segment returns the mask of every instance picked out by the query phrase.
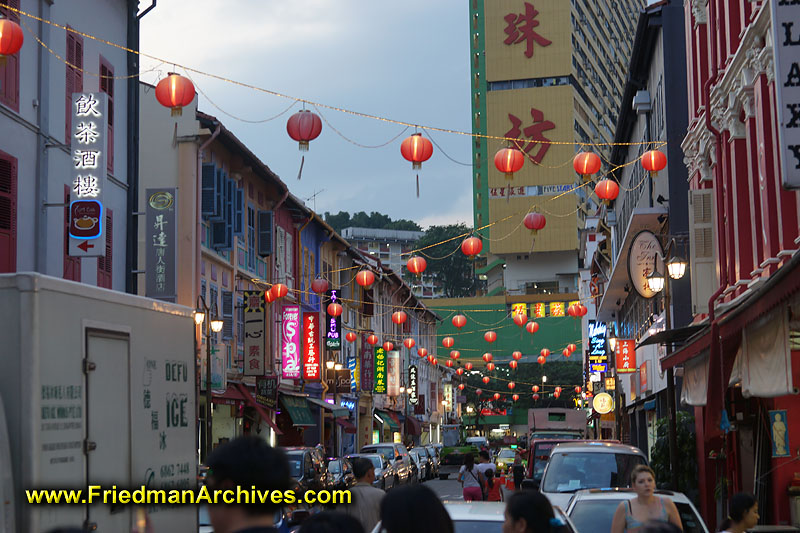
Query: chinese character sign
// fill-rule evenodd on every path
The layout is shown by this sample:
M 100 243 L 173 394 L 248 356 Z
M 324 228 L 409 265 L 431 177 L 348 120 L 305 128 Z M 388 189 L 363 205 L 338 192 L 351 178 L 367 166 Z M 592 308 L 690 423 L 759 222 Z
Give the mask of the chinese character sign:
M 244 376 L 262 376 L 266 374 L 265 355 L 265 339 L 266 335 L 265 326 L 264 291 L 244 291 L 243 295 L 244 313 L 243 311 L 244 325 Z
M 604 392 L 600 393 L 594 397 L 592 405 L 595 411 L 601 414 L 607 414 L 613 410 L 613 400 L 612 396 Z
M 800 189 L 800 66 L 797 47 L 800 42 L 800 30 L 794 23 L 800 21 L 800 4 L 795 1 L 772 1 L 771 26 L 773 53 L 773 66 L 774 70 L 776 110 L 778 110 L 778 164 L 781 168 L 782 183 L 786 189 Z
M 374 348 L 374 382 L 373 393 L 378 394 L 387 394 L 387 371 L 386 352 L 382 347 Z
M 408 383 L 409 385 L 408 400 L 411 405 L 416 405 L 418 402 L 418 370 L 416 365 L 410 365 L 409 368 L 409 378 Z
M 607 377 L 605 380 L 605 389 L 609 391 L 611 391 L 615 390 L 616 384 L 616 382 L 614 377 Z
M 633 339 L 620 339 L 617 341 L 616 352 L 616 365 L 618 374 L 627 373 L 635 373 L 637 368 L 636 364 L 635 343 Z
M 211 377 L 211 389 L 217 391 L 224 391 L 227 387 L 227 379 L 225 367 L 225 363 L 227 351 L 227 346 L 223 344 L 217 344 L 211 348 L 212 355 L 211 364 L 211 368 L 212 372 Z
M 518 315 L 527 316 L 527 304 L 523 303 L 515 303 L 511 305 L 512 309 L 512 318 Z
M 400 378 L 400 351 L 390 351 L 387 355 L 387 368 L 388 390 L 388 396 L 399 396 Z
M 304 347 L 303 354 L 303 379 L 308 380 L 320 380 L 321 376 L 320 371 L 319 330 L 319 315 L 316 313 L 304 313 L 303 318 L 303 326 Z
M 326 310 L 326 331 L 325 338 L 326 348 L 330 350 L 341 350 L 341 316 L 335 317 L 329 315 Z M 326 292 L 326 296 L 323 300 L 323 305 L 327 310 L 327 305 L 330 303 L 339 303 L 339 289 L 331 289 Z
M 530 112 L 532 120 L 531 124 L 521 129 L 523 120 L 510 113 L 508 114 L 508 118 L 511 123 L 511 127 L 504 135 L 506 138 L 517 139 L 514 143 L 518 149 L 525 152 L 536 164 L 540 164 L 545 156 L 551 145 L 551 140 L 544 136 L 544 132 L 555 128 L 555 123 L 549 120 L 544 120 L 544 116 L 543 112 L 531 107 Z M 535 153 L 530 153 L 536 148 Z M 527 142 L 521 140 L 528 139 Z
M 256 401 L 258 404 L 270 409 L 277 409 L 277 397 L 278 387 L 277 376 L 272 376 L 258 376 L 256 379 Z
M 648 378 L 647 365 L 647 361 L 644 361 L 639 368 L 640 380 L 640 386 L 642 391 L 648 391 Z
M 283 307 L 282 314 L 282 377 L 285 379 L 299 379 L 301 376 L 299 339 L 300 333 L 300 310 L 298 305 L 287 305 Z
M 453 387 L 451 383 L 444 383 L 443 386 L 444 400 L 446 403 L 444 407 L 445 412 L 449 412 L 453 410 Z
M 549 306 L 550 316 L 555 317 L 565 317 L 565 306 L 564 302 L 550 302 Z
M 526 46 L 524 54 L 528 58 L 533 57 L 534 51 L 534 44 L 544 47 L 549 46 L 552 42 L 539 34 L 535 29 L 541 24 L 537 17 L 539 13 L 530 2 L 524 2 L 524 13 L 509 13 L 504 18 L 507 25 L 504 31 L 507 37 L 503 42 L 507 45 L 516 45 L 524 42 Z
M 103 193 L 107 168 L 107 95 L 101 92 L 96 93 L 74 93 L 72 97 L 71 166 L 72 190 L 69 223 L 69 255 L 81 257 L 104 257 L 106 252 L 104 234 Z
M 362 334 L 361 339 L 362 352 L 361 355 L 361 390 L 367 392 L 372 392 L 374 384 L 374 355 L 372 347 L 366 341 L 367 334 Z
M 146 209 L 145 237 L 146 261 L 145 273 L 146 283 L 146 296 L 153 298 L 174 302 L 176 297 L 177 226 L 176 222 L 177 188 L 165 188 L 163 189 L 146 189 L 147 202 Z
M 534 318 L 542 318 L 546 317 L 546 303 L 534 303 L 532 305 Z

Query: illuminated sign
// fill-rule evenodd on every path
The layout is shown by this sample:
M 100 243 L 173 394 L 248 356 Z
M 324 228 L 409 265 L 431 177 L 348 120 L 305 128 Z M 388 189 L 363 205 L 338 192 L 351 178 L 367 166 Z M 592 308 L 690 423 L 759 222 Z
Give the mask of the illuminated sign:
M 409 385 L 408 400 L 411 405 L 417 405 L 418 401 L 418 371 L 417 366 L 411 365 L 408 372 L 409 380 Z
M 453 387 L 451 383 L 443 383 L 443 392 L 445 404 L 444 407 L 444 412 L 449 412 L 453 410 Z
M 342 399 L 340 402 L 341 405 L 346 408 L 350 411 L 354 411 L 356 405 L 356 401 L 355 400 L 347 399 Z
M 388 390 L 388 396 L 399 396 L 400 378 L 400 351 L 390 351 L 387 355 L 387 368 Z
M 512 318 L 519 315 L 527 316 L 527 303 L 515 303 L 511 305 L 512 311 Z
M 146 196 L 147 200 L 145 222 L 146 233 L 145 240 L 145 295 L 149 297 L 174 302 L 176 298 L 177 228 L 176 220 L 177 202 L 177 188 L 164 188 L 162 189 L 146 189 Z
M 347 367 L 350 373 L 350 392 L 357 392 L 358 382 L 358 357 L 349 356 L 347 359 Z
M 326 348 L 330 350 L 341 350 L 341 316 L 336 317 L 329 315 L 326 310 L 326 336 L 325 340 Z M 329 289 L 326 293 L 323 303 L 326 309 L 329 303 L 339 303 L 339 289 Z
M 244 376 L 261 376 L 265 374 L 265 324 L 264 291 L 243 291 L 243 297 L 244 311 L 243 315 L 244 321 Z
M 614 377 L 609 377 L 605 379 L 605 389 L 608 390 L 615 390 L 616 385 Z
M 596 395 L 593 400 L 593 406 L 594 410 L 600 414 L 607 414 L 613 410 L 613 400 L 612 396 L 604 392 Z
M 300 331 L 300 308 L 296 305 L 285 305 L 282 311 L 282 377 L 285 379 L 299 379 L 301 376 L 299 339 Z
M 551 302 L 549 305 L 549 312 L 550 316 L 555 317 L 565 317 L 565 306 L 564 302 Z
M 591 372 L 606 372 L 608 357 L 606 349 L 607 327 L 605 323 L 589 320 L 588 323 L 588 355 Z
M 371 346 L 366 342 L 367 334 L 361 334 L 361 346 L 362 346 L 360 375 L 361 381 L 361 390 L 365 392 L 372 392 L 374 385 L 374 354 Z
M 320 371 L 319 329 L 318 313 L 304 313 L 303 318 L 303 335 L 304 339 L 303 362 L 303 379 L 308 380 L 318 380 L 321 378 Z
M 546 317 L 546 303 L 532 303 L 534 318 L 542 318 Z
M 636 365 L 635 342 L 633 339 L 618 339 L 616 349 L 616 369 L 618 374 L 629 373 L 634 373 L 636 370 Z
M 378 394 L 387 394 L 387 369 L 386 352 L 382 347 L 374 348 L 374 378 L 373 393 Z

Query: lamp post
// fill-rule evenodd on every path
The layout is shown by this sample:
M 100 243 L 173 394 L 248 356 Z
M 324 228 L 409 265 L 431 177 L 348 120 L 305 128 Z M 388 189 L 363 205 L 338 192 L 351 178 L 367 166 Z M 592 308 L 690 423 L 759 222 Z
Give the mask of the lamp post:
M 211 333 L 219 333 L 223 327 L 223 321 L 219 316 L 216 302 L 212 302 L 211 308 L 205 302 L 203 295 L 198 295 L 197 304 L 195 314 L 195 321 L 196 325 L 201 326 L 205 324 L 204 334 L 206 339 L 206 366 L 205 395 L 206 401 L 205 412 L 206 424 L 205 461 L 212 450 L 213 445 L 212 422 L 212 389 L 211 384 L 212 366 L 211 362 L 212 354 Z

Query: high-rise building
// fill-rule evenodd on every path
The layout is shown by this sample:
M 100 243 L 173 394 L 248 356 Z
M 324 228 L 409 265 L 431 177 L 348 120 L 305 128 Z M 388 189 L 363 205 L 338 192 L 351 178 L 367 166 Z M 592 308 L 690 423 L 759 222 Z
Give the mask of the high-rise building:
M 485 239 L 490 256 L 485 271 L 490 295 L 506 289 L 509 295 L 575 293 L 578 288 L 579 234 L 587 212 L 593 210 L 592 186 L 578 187 L 581 182 L 572 165 L 573 156 L 582 148 L 596 152 L 604 162 L 599 175 L 607 172 L 611 144 L 620 104 L 639 10 L 645 3 L 641 0 L 470 0 L 471 85 L 473 133 L 482 135 L 474 139 L 473 154 L 474 223 Z M 495 168 L 493 160 L 497 151 L 511 144 L 502 138 L 513 138 L 526 156 L 524 166 L 509 179 Z M 546 217 L 546 228 L 534 235 L 521 222 L 529 211 L 538 211 Z

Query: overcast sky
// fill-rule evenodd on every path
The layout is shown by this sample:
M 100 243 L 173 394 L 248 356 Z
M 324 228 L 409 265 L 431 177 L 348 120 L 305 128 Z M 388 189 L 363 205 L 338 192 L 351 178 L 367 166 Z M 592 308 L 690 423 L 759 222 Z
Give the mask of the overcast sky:
M 403 2 L 340 0 L 195 0 L 191 1 L 163 0 L 142 19 L 141 51 L 176 63 L 296 97 L 416 124 L 470 132 L 469 41 L 469 9 L 463 0 L 407 0 Z M 293 101 L 192 74 L 197 86 L 208 96 L 200 95 L 199 109 L 217 117 L 232 131 L 303 200 L 318 195 L 305 203 L 317 211 L 380 211 L 394 218 L 409 218 L 423 225 L 462 222 L 472 225 L 471 168 L 448 159 L 444 153 L 462 164 L 471 161 L 471 140 L 465 136 L 432 132 L 432 138 L 446 152 L 434 147 L 434 154 L 420 172 L 421 198 L 416 198 L 415 173 L 400 153 L 400 141 L 414 131 L 410 130 L 383 148 L 363 148 L 346 141 L 324 122 L 321 136 L 311 143 L 300 182 L 296 180 L 301 154 L 285 130 L 286 121 L 300 106 L 271 121 L 252 125 L 226 115 L 261 121 L 285 110 Z M 382 145 L 403 131 L 404 126 L 345 115 L 337 111 L 321 109 L 325 119 L 343 135 L 362 145 Z M 143 72 L 157 65 L 143 58 L 142 79 L 153 84 L 173 67 L 162 64 L 157 71 Z

